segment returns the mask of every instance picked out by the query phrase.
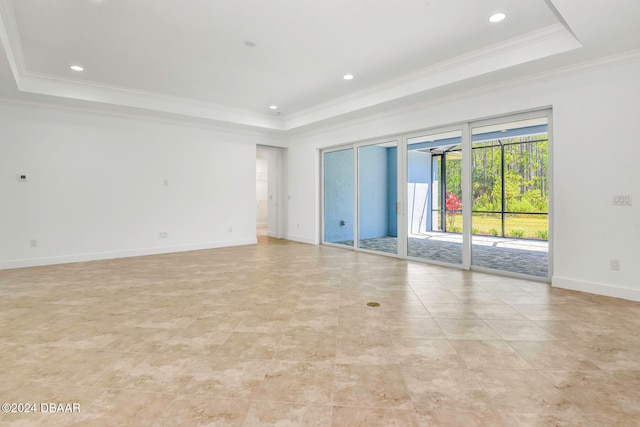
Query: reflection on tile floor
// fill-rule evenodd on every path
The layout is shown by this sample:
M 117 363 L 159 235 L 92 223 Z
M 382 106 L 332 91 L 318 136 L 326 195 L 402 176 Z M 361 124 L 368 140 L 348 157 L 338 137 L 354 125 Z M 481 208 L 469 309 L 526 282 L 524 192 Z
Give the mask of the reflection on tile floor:
M 80 413 L 0 413 L 1 426 L 203 426 L 508 426 L 569 425 L 574 426 L 639 425 L 640 412 L 640 304 L 552 288 L 540 283 L 463 271 L 335 248 L 294 243 L 262 237 L 258 245 L 74 264 L 0 271 L 0 394 L 2 402 L 78 403 Z M 369 301 L 380 302 L 380 307 L 367 307 Z

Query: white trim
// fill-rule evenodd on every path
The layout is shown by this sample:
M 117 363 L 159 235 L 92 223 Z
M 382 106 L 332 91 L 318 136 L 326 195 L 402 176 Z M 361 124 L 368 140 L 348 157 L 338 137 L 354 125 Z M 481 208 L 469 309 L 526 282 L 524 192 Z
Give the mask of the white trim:
M 463 125 L 461 130 L 462 152 L 461 186 L 462 198 L 462 269 L 469 270 L 471 266 L 472 246 L 472 209 L 473 205 L 472 194 L 472 177 L 473 173 L 472 158 L 473 160 L 472 145 L 471 126 L 468 122 Z
M 545 71 L 507 79 L 497 83 L 481 85 L 471 89 L 458 91 L 448 95 L 439 96 L 422 101 L 411 102 L 398 107 L 389 107 L 380 112 L 372 113 L 331 124 L 322 124 L 316 127 L 311 125 L 294 129 L 287 129 L 286 135 L 294 135 L 298 137 L 305 137 L 315 135 L 321 135 L 327 132 L 343 128 L 347 122 L 350 126 L 361 126 L 407 112 L 428 108 L 433 106 L 466 99 L 470 97 L 480 96 L 501 90 L 537 82 L 558 78 L 576 73 L 618 66 L 640 61 L 640 49 L 597 59 L 584 61 L 579 63 Z M 485 117 L 479 117 L 473 120 L 482 120 L 494 117 L 500 117 L 509 112 Z M 540 108 L 528 109 L 524 111 L 537 111 L 552 106 L 541 106 Z M 456 121 L 449 124 L 460 123 Z M 409 131 L 416 132 L 421 129 Z
M 405 259 L 409 261 L 417 262 L 429 265 L 444 267 L 450 268 L 463 271 L 464 269 L 461 264 L 455 264 L 437 260 L 433 260 L 428 258 L 423 258 L 411 256 L 407 256 Z
M 126 111 L 122 108 L 118 109 L 100 107 L 96 104 L 90 106 L 86 105 L 80 106 L 62 104 L 58 102 L 49 102 L 12 98 L 0 96 L 0 105 L 11 107 L 24 107 L 37 108 L 43 111 L 53 110 L 70 113 L 79 113 L 101 117 L 108 117 L 126 120 L 137 120 L 152 123 L 156 123 L 218 131 L 240 136 L 265 137 L 272 139 L 259 145 L 287 148 L 284 131 L 248 127 L 227 122 L 216 121 L 187 116 L 161 116 L 148 111 Z M 282 145 L 269 145 L 277 142 Z
M 552 286 L 558 288 L 576 291 L 584 292 L 592 294 L 618 298 L 640 302 L 640 289 L 630 288 L 599 283 L 582 281 L 563 277 L 553 276 L 552 281 Z
M 207 242 L 195 244 L 126 250 L 89 253 L 27 259 L 0 261 L 0 270 L 40 266 L 92 261 L 154 255 L 220 248 L 225 247 L 248 245 L 252 245 L 258 243 L 256 238 L 225 241 Z
M 86 100 L 114 111 L 144 109 L 149 114 L 168 114 L 199 120 L 297 134 L 296 130 L 306 133 L 306 127 L 316 124 L 327 130 L 322 122 L 332 118 L 345 118 L 350 113 L 363 112 L 371 106 L 381 106 L 410 95 L 414 95 L 455 82 L 482 75 L 577 49 L 582 46 L 569 29 L 559 23 L 521 35 L 470 53 L 464 54 L 348 95 L 281 117 L 259 112 L 235 108 L 195 99 L 94 82 L 80 82 L 60 76 L 54 76 L 32 72 L 26 69 L 14 12 L 9 1 L 0 0 L 0 40 L 3 44 L 8 62 L 19 90 L 61 97 L 75 101 Z M 534 81 L 545 80 L 570 73 L 619 65 L 640 60 L 640 50 L 636 49 L 618 54 L 586 60 L 582 62 L 509 79 L 496 84 L 486 85 L 473 89 L 430 99 L 427 103 L 438 102 Z M 388 108 L 384 115 L 398 111 L 415 108 L 423 103 L 413 103 L 397 110 Z M 85 104 L 77 109 L 86 109 Z
M 317 239 L 313 239 L 306 237 L 298 236 L 288 234 L 284 236 L 284 239 L 296 242 L 308 244 L 317 245 L 320 243 Z
M 1 0 L 0 5 L 0 38 L 5 48 L 6 55 L 19 91 L 99 103 L 116 108 L 139 108 L 154 112 L 184 115 L 202 119 L 232 123 L 239 125 L 284 131 L 290 130 L 419 93 L 467 79 L 583 47 L 572 33 L 560 22 L 432 65 L 390 80 L 283 117 L 279 117 L 260 112 L 245 110 L 196 99 L 92 81 L 79 81 L 58 75 L 52 75 L 30 71 L 25 65 L 19 32 L 15 20 L 15 14 L 9 1 Z
M 21 45 L 19 41 L 19 37 L 15 36 L 18 32 L 15 20 L 15 14 L 10 3 L 6 1 L 0 1 L 0 39 L 5 50 L 5 54 L 17 86 L 20 86 L 20 74 L 24 68 L 24 58 Z
M 507 277 L 543 283 L 550 284 L 550 279 L 546 277 L 531 275 L 505 270 L 496 269 L 484 267 L 476 265 L 472 265 L 470 269 L 472 271 L 494 275 L 496 276 Z
M 548 220 L 547 229 L 548 233 L 547 237 L 548 247 L 548 259 L 547 263 L 548 273 L 547 281 L 551 284 L 554 268 L 554 249 L 555 245 L 554 224 L 555 215 L 554 206 L 555 189 L 554 182 L 554 161 L 555 157 L 554 152 L 553 115 L 553 109 L 551 108 L 545 111 L 548 113 L 547 118 L 548 129 L 547 134 L 548 152 L 547 179 L 547 184 L 548 216 Z
M 284 130 L 291 130 L 359 110 L 470 78 L 475 77 L 572 50 L 582 47 L 580 43 L 562 24 L 558 23 L 487 47 L 476 51 L 453 58 L 400 77 L 333 100 L 287 116 L 284 125 Z

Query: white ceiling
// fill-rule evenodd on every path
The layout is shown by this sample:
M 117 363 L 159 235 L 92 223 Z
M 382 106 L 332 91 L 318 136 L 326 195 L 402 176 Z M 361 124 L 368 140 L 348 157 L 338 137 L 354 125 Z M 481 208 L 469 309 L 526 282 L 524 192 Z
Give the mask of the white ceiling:
M 0 32 L 5 54 L 0 63 L 0 94 L 11 96 L 58 98 L 67 102 L 93 103 L 273 129 L 293 129 L 415 96 L 464 88 L 464 84 L 499 73 L 501 79 L 640 49 L 640 0 L 627 0 L 295 0 L 0 0 Z M 507 14 L 507 19 L 497 24 L 488 23 L 488 17 L 497 10 Z M 74 72 L 68 68 L 73 64 L 83 65 L 85 72 Z M 267 107 L 278 104 L 278 117 Z M 341 77 L 348 73 L 356 75 L 350 82 Z M 246 47 L 246 41 L 254 42 L 256 47 Z

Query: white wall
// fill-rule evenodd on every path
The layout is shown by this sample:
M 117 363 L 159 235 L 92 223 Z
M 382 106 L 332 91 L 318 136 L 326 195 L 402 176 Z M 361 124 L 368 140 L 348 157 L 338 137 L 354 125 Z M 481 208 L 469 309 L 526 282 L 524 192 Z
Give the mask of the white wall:
M 0 104 L 0 268 L 7 268 L 255 243 L 256 144 L 282 143 L 264 134 L 183 125 L 36 106 Z M 19 182 L 19 173 L 28 173 L 28 182 Z M 37 240 L 37 247 L 30 247 L 30 240 Z M 167 238 L 159 238 L 159 232 L 167 232 Z
M 640 130 L 640 63 L 636 61 L 606 65 L 596 65 L 528 81 L 514 82 L 450 98 L 359 119 L 291 137 L 288 151 L 288 191 L 291 198 L 288 211 L 288 237 L 294 240 L 317 243 L 319 239 L 319 149 L 363 139 L 501 115 L 552 106 L 553 110 L 553 257 L 553 285 L 632 299 L 640 300 L 640 217 L 638 210 L 640 199 L 640 145 L 637 141 Z M 613 193 L 634 195 L 635 203 L 632 207 L 611 206 Z M 610 271 L 609 259 L 620 259 L 620 271 Z
M 281 147 L 284 141 L 272 134 L 200 127 L 138 119 L 108 116 L 54 108 L 0 103 L 0 268 L 5 268 L 255 243 L 256 144 Z M 283 235 L 289 239 L 311 243 L 319 243 L 319 149 L 352 141 L 551 106 L 553 110 L 553 244 L 553 285 L 640 300 L 640 216 L 637 209 L 640 202 L 640 144 L 635 143 L 640 132 L 640 65 L 639 61 L 580 70 L 475 91 L 469 94 L 408 107 L 292 136 L 287 150 L 278 151 L 281 162 Z M 611 206 L 613 193 L 635 195 L 633 207 Z M 620 259 L 620 272 L 609 270 L 609 259 Z M 28 173 L 28 182 L 18 182 L 17 174 Z M 168 233 L 167 240 L 157 237 L 162 230 Z M 37 248 L 29 247 L 30 240 L 37 240 Z

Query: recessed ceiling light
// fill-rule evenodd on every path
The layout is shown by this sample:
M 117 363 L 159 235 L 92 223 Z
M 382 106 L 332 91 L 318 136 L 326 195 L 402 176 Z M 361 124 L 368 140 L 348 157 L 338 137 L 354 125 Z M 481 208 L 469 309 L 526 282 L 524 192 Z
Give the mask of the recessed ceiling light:
M 272 110 L 275 110 L 279 108 L 275 105 L 272 105 L 268 107 Z
M 77 65 L 71 65 L 70 68 L 71 70 L 76 71 L 82 71 L 85 69 L 81 66 Z
M 503 13 L 496 13 L 489 17 L 489 21 L 493 23 L 496 23 L 501 21 L 505 19 L 506 17 L 507 16 Z
M 355 77 L 351 74 L 347 74 L 343 76 L 343 79 L 346 80 L 351 80 Z

